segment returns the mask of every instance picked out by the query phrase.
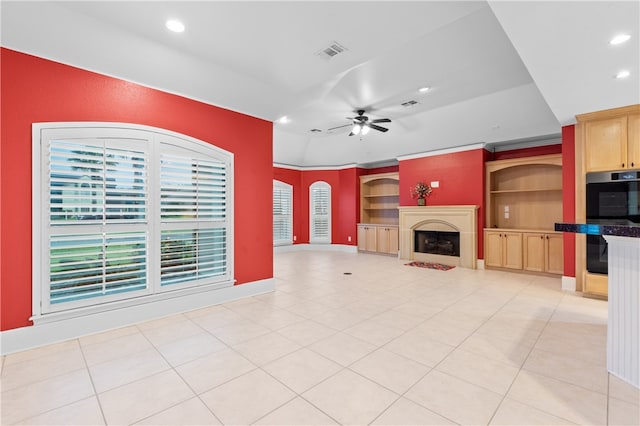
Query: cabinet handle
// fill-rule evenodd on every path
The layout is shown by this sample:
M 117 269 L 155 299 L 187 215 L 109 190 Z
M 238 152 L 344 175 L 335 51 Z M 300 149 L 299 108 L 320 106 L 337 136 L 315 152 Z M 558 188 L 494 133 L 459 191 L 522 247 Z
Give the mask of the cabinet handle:
M 622 167 L 625 167 L 625 163 L 622 163 Z
M 549 238 L 548 234 L 546 237 L 547 241 Z
M 634 167 L 634 162 L 633 163 L 632 161 L 631 166 Z
M 541 237 L 539 238 L 543 239 L 545 238 L 541 235 Z

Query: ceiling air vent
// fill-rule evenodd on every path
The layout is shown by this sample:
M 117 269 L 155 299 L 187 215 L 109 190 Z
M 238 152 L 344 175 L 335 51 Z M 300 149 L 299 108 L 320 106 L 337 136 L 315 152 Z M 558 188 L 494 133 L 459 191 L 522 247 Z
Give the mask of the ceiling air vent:
M 320 133 L 321 131 L 320 129 L 314 128 L 310 130 L 310 132 L 315 133 Z
M 337 55 L 346 51 L 347 50 L 344 46 L 337 42 L 333 41 L 329 46 L 317 52 L 316 55 L 317 55 L 325 59 L 330 59 Z
M 401 105 L 404 107 L 410 107 L 415 105 L 419 103 L 418 102 L 414 100 L 410 100 L 410 101 L 403 102 Z

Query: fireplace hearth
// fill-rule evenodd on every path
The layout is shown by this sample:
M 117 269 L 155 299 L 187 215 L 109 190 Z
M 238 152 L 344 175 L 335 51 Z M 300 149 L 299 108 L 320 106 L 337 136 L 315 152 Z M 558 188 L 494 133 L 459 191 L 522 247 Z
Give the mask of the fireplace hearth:
M 459 232 L 436 231 L 432 231 L 414 230 L 414 252 L 422 253 L 443 255 L 456 257 L 460 256 L 460 236 Z

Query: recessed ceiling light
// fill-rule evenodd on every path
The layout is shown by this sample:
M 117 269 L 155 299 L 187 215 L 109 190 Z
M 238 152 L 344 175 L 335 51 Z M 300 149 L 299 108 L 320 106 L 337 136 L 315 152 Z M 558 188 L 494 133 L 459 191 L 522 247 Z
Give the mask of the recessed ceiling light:
M 616 76 L 617 79 L 622 79 L 628 77 L 630 74 L 630 72 L 626 70 L 622 70 L 624 71 L 620 71 Z
M 610 44 L 613 45 L 615 45 L 623 43 L 629 40 L 631 36 L 628 34 L 621 34 L 614 37 L 614 38 L 610 40 Z
M 182 22 L 175 20 L 167 20 L 165 25 L 170 31 L 178 33 L 184 32 L 185 28 L 184 24 Z
M 419 92 L 424 93 L 430 90 L 430 87 L 425 87 L 427 86 L 423 87 L 422 87 L 418 89 Z
M 290 121 L 288 117 L 286 116 L 284 116 L 277 120 L 280 123 L 285 124 L 289 122 Z

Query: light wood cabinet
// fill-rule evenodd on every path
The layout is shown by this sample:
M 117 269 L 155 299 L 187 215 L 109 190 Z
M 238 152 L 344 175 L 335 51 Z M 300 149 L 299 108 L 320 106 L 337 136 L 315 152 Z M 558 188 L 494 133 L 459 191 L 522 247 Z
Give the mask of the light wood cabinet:
M 358 250 L 360 251 L 376 253 L 397 255 L 399 248 L 399 230 L 397 226 L 389 225 L 358 224 Z
M 599 298 L 604 298 L 608 297 L 608 275 L 586 273 L 583 288 L 583 293 L 589 296 L 595 296 Z
M 488 229 L 485 233 L 485 266 L 501 268 L 516 269 L 522 269 L 522 233 L 510 231 L 490 231 Z
M 619 117 L 586 122 L 584 130 L 586 140 L 584 153 L 585 157 L 585 172 L 607 171 L 623 169 L 631 169 L 640 168 L 640 114 L 632 114 Z
M 575 223 L 586 223 L 586 174 L 590 172 L 612 171 L 624 169 L 640 169 L 640 105 L 636 104 L 623 107 L 583 114 L 576 116 L 577 124 L 575 128 L 575 206 L 576 210 Z M 585 295 L 606 298 L 608 294 L 607 275 L 589 274 L 586 268 L 586 237 L 578 233 L 576 237 L 575 254 L 576 290 L 582 291 Z
M 484 261 L 487 268 L 504 268 L 524 271 L 559 274 L 563 274 L 562 234 L 553 233 L 554 224 L 562 221 L 562 154 L 545 155 L 487 162 L 485 166 L 486 179 L 485 240 Z
M 533 233 L 525 232 L 523 235 L 523 269 L 527 271 L 552 273 L 559 274 L 563 274 L 563 238 L 561 233 Z
M 366 251 L 373 252 L 377 251 L 376 244 L 377 228 L 374 226 L 366 225 L 358 224 L 358 230 L 357 234 L 358 238 L 358 250 L 362 251 Z
M 628 143 L 627 147 L 628 161 L 631 169 L 640 169 L 640 114 L 632 114 L 628 116 L 627 126 L 628 136 Z
M 382 253 L 389 254 L 393 254 L 397 255 L 399 248 L 399 231 L 398 227 L 392 226 L 378 226 L 377 229 L 376 242 L 377 240 L 377 252 Z
M 399 232 L 398 228 L 399 216 L 399 176 L 397 172 L 360 176 L 360 222 L 358 226 L 358 250 L 367 252 L 397 255 L 399 248 Z
M 506 230 L 485 230 L 485 250 L 484 255 L 485 267 L 503 268 L 524 271 L 557 274 L 563 274 L 563 238 L 561 233 L 549 233 L 530 231 Z

